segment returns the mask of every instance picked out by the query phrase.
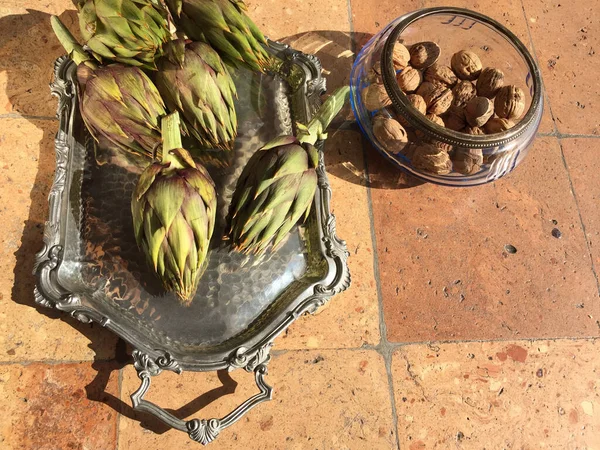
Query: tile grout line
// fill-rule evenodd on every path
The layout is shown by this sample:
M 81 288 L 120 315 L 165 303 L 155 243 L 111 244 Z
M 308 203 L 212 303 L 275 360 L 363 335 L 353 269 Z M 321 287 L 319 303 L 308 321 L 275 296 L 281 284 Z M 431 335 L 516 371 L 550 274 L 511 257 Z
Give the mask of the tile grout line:
M 562 162 L 566 172 L 570 187 L 571 193 L 577 209 L 578 215 L 586 244 L 590 261 L 591 270 L 596 282 L 598 292 L 600 296 L 600 280 L 594 264 L 594 259 L 589 242 L 589 239 L 579 204 L 576 192 L 572 179 L 569 167 L 565 156 L 562 139 L 567 137 L 567 135 L 562 134 L 559 130 L 555 119 L 550 100 L 545 88 L 545 84 L 542 79 L 543 91 L 546 99 L 553 123 L 556 138 L 560 149 Z M 539 60 L 528 21 L 525 6 L 523 0 L 521 1 L 522 10 L 528 33 L 531 46 L 534 53 L 534 57 L 538 67 L 540 67 Z M 578 136 L 576 135 L 570 135 L 573 138 Z
M 108 363 L 114 361 L 114 359 L 102 359 L 94 360 L 96 359 L 82 360 L 45 360 L 41 359 L 27 360 L 0 361 L 0 366 L 15 365 L 19 365 L 26 366 L 34 364 L 57 365 L 68 365 L 83 364 L 87 363 L 92 364 L 98 362 L 104 363 Z
M 377 293 L 379 318 L 380 342 L 376 347 L 369 346 L 381 355 L 384 361 L 388 383 L 388 390 L 392 415 L 392 429 L 395 435 L 395 440 L 396 448 L 400 450 L 400 441 L 398 429 L 398 417 L 395 398 L 393 377 L 392 370 L 392 354 L 394 349 L 387 341 L 387 332 L 384 318 L 379 273 L 379 264 L 377 255 L 372 203 L 370 183 L 368 169 L 367 155 L 365 151 L 365 143 L 364 138 L 361 134 L 360 143 L 360 148 L 363 154 L 364 170 L 366 177 L 367 201 L 371 239 L 373 250 L 373 267 Z M 352 0 L 347 0 L 347 10 L 350 34 L 351 38 L 351 50 L 353 54 L 353 64 L 356 57 L 357 52 L 352 12 Z M 342 125 L 354 129 L 358 128 L 356 122 L 349 124 L 345 121 Z
M 523 0 L 520 0 L 521 5 L 524 19 L 530 44 L 533 52 L 533 57 L 539 70 L 540 66 L 538 55 L 535 46 L 532 33 L 529 24 L 525 7 Z M 545 83 L 541 74 L 541 69 L 540 71 L 540 78 L 542 81 L 542 90 L 544 98 L 544 102 L 548 104 L 547 105 L 552 121 L 553 128 L 556 135 L 560 134 L 557 126 L 556 121 L 551 104 L 550 99 L 545 86 Z
M 600 341 L 600 336 L 596 335 L 578 336 L 574 337 L 564 336 L 533 337 L 525 338 L 513 338 L 468 339 L 450 340 L 416 341 L 412 342 L 386 342 L 387 349 L 396 350 L 403 347 L 422 345 L 446 345 L 457 344 L 507 342 L 527 342 L 532 343 L 542 341 Z M 333 347 L 274 349 L 270 352 L 274 356 L 278 356 L 290 353 L 313 352 L 324 351 L 350 351 L 354 352 L 367 351 L 374 351 L 380 353 L 385 352 L 381 348 L 381 344 L 375 345 L 366 344 L 359 347 Z M 65 364 L 82 364 L 87 363 L 92 364 L 96 362 L 107 363 L 113 362 L 114 358 L 109 360 L 28 360 L 0 361 L 0 366 L 17 365 L 26 366 L 34 364 L 58 365 Z M 130 366 L 129 364 L 119 371 Z
M 600 295 L 600 280 L 597 273 L 594 262 L 594 257 L 592 253 L 589 241 L 589 237 L 581 211 L 575 188 L 572 179 L 566 158 L 564 152 L 562 140 L 559 136 L 556 138 L 560 148 L 562 161 L 566 171 L 570 187 L 571 192 L 576 206 L 581 227 L 584 234 L 584 238 L 586 243 L 586 246 L 590 260 L 591 269 L 595 279 L 599 297 Z
M 0 119 L 17 119 L 36 120 L 40 120 L 57 121 L 59 120 L 55 117 L 46 116 L 28 115 L 16 113 L 8 113 L 4 114 L 0 114 Z
M 392 369 L 392 358 L 395 346 L 387 340 L 387 329 L 384 311 L 379 269 L 379 263 L 377 247 L 371 190 L 367 153 L 365 150 L 365 139 L 361 135 L 361 144 L 366 177 L 367 199 L 370 227 L 371 240 L 373 251 L 373 270 L 376 286 L 378 303 L 380 340 L 379 344 L 373 348 L 383 357 L 388 379 L 389 394 L 391 403 L 393 427 L 396 437 L 396 446 L 400 450 L 400 443 L 398 427 L 398 416 L 394 388 L 394 383 Z

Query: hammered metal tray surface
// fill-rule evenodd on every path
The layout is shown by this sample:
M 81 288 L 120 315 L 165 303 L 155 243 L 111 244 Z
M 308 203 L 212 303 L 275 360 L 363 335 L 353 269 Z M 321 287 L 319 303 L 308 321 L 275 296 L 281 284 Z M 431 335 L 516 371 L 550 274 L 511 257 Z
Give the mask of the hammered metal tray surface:
M 221 239 L 225 218 L 236 180 L 252 153 L 277 135 L 293 133 L 296 122 L 307 122 L 318 106 L 325 87 L 318 60 L 281 44 L 270 42 L 270 49 L 282 62 L 277 72 L 265 76 L 239 70 L 234 76 L 238 90 L 239 137 L 236 142 L 232 163 L 229 167 L 207 166 L 217 185 L 219 208 L 208 267 L 201 281 L 194 301 L 190 307 L 182 307 L 171 294 L 166 293 L 149 269 L 135 243 L 131 223 L 130 200 L 138 175 L 135 170 L 112 163 L 97 165 L 93 155 L 93 143 L 86 131 L 78 111 L 74 63 L 65 57 L 56 61 L 53 93 L 59 97 L 58 115 L 60 126 L 56 139 L 57 159 L 55 181 L 50 194 L 50 217 L 45 229 L 44 247 L 37 257 L 37 275 L 36 300 L 43 305 L 67 311 L 84 322 L 96 321 L 116 332 L 151 361 L 171 370 L 210 370 L 254 366 L 266 359 L 272 340 L 304 312 L 313 312 L 334 294 L 348 287 L 350 280 L 346 262 L 346 246 L 335 236 L 335 220 L 329 209 L 330 190 L 324 167 L 322 146 L 318 171 L 319 187 L 309 219 L 304 225 L 294 230 L 280 249 L 258 260 L 228 251 Z

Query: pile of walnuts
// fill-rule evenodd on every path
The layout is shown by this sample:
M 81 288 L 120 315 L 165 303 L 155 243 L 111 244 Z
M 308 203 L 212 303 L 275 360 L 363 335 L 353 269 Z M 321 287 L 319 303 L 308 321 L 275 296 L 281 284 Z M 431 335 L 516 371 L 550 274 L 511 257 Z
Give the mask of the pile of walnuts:
M 483 66 L 477 54 L 468 50 L 461 50 L 453 54 L 449 66 L 438 64 L 440 53 L 439 46 L 433 42 L 424 42 L 412 45 L 409 49 L 398 41 L 393 50 L 393 62 L 398 85 L 416 111 L 438 125 L 455 131 L 473 135 L 493 134 L 505 131 L 513 127 L 524 112 L 526 99 L 523 90 L 517 86 L 504 84 L 504 73 L 499 69 Z M 471 174 L 479 171 L 484 159 L 481 150 L 450 150 L 446 144 L 434 144 L 408 145 L 410 129 L 406 119 L 393 116 L 381 110 L 392 105 L 382 81 L 380 62 L 376 63 L 367 74 L 369 85 L 362 90 L 362 99 L 367 109 L 372 112 L 380 111 L 373 117 L 373 133 L 381 144 L 391 153 L 404 153 L 416 168 L 438 174 L 447 174 L 453 170 L 465 174 Z

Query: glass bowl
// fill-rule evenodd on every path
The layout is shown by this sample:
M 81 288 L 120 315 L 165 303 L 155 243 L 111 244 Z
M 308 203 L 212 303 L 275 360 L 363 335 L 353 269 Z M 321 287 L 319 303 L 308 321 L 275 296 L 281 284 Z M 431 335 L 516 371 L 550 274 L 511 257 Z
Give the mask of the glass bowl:
M 512 32 L 498 22 L 481 14 L 465 9 L 449 7 L 436 7 L 411 12 L 394 20 L 364 46 L 353 65 L 351 76 L 351 105 L 359 125 L 374 147 L 395 165 L 426 181 L 451 186 L 475 186 L 496 180 L 513 170 L 524 158 L 535 136 L 541 120 L 543 109 L 540 72 L 528 50 Z M 520 102 L 525 104 L 519 117 L 513 118 L 510 128 L 500 132 L 490 123 L 477 128 L 467 128 L 456 131 L 456 121 L 449 118 L 450 113 L 464 117 L 464 109 L 458 104 L 439 116 L 455 129 L 451 129 L 433 121 L 413 106 L 407 95 L 410 87 L 405 87 L 406 93 L 400 89 L 397 78 L 406 68 L 397 70 L 394 61 L 394 47 L 397 42 L 401 43 L 410 51 L 416 43 L 432 42 L 438 45 L 439 57 L 427 58 L 424 68 L 412 60 L 420 68 L 419 75 L 423 80 L 427 67 L 434 61 L 439 66 L 451 66 L 451 58 L 457 52 L 464 50 L 477 53 L 483 66 L 498 69 L 504 73 L 504 86 L 513 85 L 520 89 Z M 499 102 L 488 93 L 490 104 L 482 100 L 489 115 L 489 108 L 495 111 L 491 118 L 499 118 L 496 113 L 507 110 L 493 106 Z M 469 120 L 478 118 L 473 106 Z M 428 55 L 436 54 L 430 43 Z M 480 133 L 485 129 L 489 134 L 467 134 L 466 129 L 470 133 Z

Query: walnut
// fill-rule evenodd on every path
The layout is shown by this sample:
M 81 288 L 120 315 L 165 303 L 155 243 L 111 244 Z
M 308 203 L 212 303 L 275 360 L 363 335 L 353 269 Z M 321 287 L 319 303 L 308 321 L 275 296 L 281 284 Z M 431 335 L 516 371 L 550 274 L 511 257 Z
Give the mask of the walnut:
M 435 42 L 422 42 L 413 45 L 410 50 L 410 62 L 412 66 L 418 69 L 425 69 L 436 63 L 440 54 L 440 48 Z
M 459 107 L 455 106 L 451 106 L 447 112 L 444 118 L 444 122 L 446 127 L 450 129 L 455 131 L 459 131 L 463 129 L 466 125 L 466 121 L 465 112 L 464 108 Z
M 434 64 L 425 71 L 424 79 L 429 82 L 434 83 L 446 84 L 449 88 L 455 85 L 457 81 L 457 77 L 456 76 L 450 67 L 442 65 Z
M 362 89 L 361 96 L 366 108 L 370 111 L 375 111 L 388 106 L 391 105 L 391 101 L 384 86 L 381 84 L 372 84 Z
M 425 101 L 422 96 L 421 96 L 417 94 L 411 94 L 407 96 L 408 99 L 412 105 L 414 107 L 422 114 L 426 115 L 427 106 Z
M 494 113 L 494 106 L 491 100 L 485 97 L 475 97 L 467 103 L 465 110 L 467 123 L 473 127 L 482 127 Z
M 412 159 L 414 152 L 417 147 L 417 145 L 412 142 L 409 142 L 405 147 L 401 153 L 401 155 L 402 155 L 410 161 Z
M 483 157 L 482 150 L 478 149 L 456 149 L 452 154 L 453 169 L 458 172 L 465 175 L 470 175 L 476 173 L 480 170 L 483 163 Z
M 490 134 L 499 133 L 506 131 L 514 126 L 514 122 L 508 119 L 500 118 L 492 118 L 485 124 L 484 129 L 486 134 Z
M 453 95 L 451 90 L 446 85 L 440 84 L 435 84 L 431 83 L 433 87 L 429 88 L 428 87 L 424 93 L 423 97 L 427 105 L 427 112 L 435 114 L 441 114 L 448 110 L 452 102 Z
M 429 144 L 422 144 L 414 149 L 412 156 L 412 165 L 417 169 L 440 175 L 447 174 L 452 170 L 452 164 L 448 152 Z
M 435 114 L 431 114 L 431 113 L 426 115 L 426 118 L 433 122 L 442 127 L 445 127 L 445 124 L 442 118 Z
M 477 95 L 475 86 L 469 81 L 462 80 L 457 83 L 453 89 L 453 93 L 454 97 L 453 101 L 453 105 L 459 107 L 465 107 L 469 100 L 470 100 Z
M 493 68 L 488 68 L 483 69 L 478 79 L 476 84 L 477 88 L 477 95 L 488 98 L 492 99 L 496 94 L 500 88 L 504 85 L 504 73 L 500 70 Z
M 419 95 L 424 99 L 428 98 L 438 85 L 437 84 L 425 81 L 419 87 L 415 93 Z M 427 100 L 425 100 L 426 102 L 427 104 Z
M 432 141 L 429 143 L 438 149 L 446 152 L 449 153 L 452 151 L 453 147 L 452 145 L 439 141 Z
M 462 131 L 463 133 L 473 135 L 483 135 L 486 133 L 479 127 L 474 127 L 466 126 Z
M 410 54 L 407 48 L 401 43 L 397 42 L 394 46 L 392 57 L 394 67 L 396 71 L 402 70 L 409 65 L 410 58 Z
M 420 95 L 414 94 L 408 94 L 407 98 L 413 107 L 418 110 L 420 114 L 426 115 L 426 104 L 424 100 Z M 404 126 L 411 126 L 405 118 L 399 116 L 398 121 Z
M 518 119 L 522 115 L 525 108 L 525 95 L 523 90 L 513 85 L 509 85 L 501 88 L 498 91 L 494 102 L 496 114 L 501 118 L 512 119 Z
M 482 68 L 482 64 L 478 56 L 473 52 L 465 50 L 461 50 L 453 55 L 451 59 L 451 66 L 458 77 L 463 80 L 475 80 L 481 72 Z
M 378 113 L 373 120 L 373 133 L 383 148 L 392 153 L 401 153 L 408 142 L 407 133 L 400 123 L 392 118 Z
M 367 81 L 372 84 L 383 84 L 383 80 L 381 66 L 381 62 L 377 60 L 369 70 L 367 76 Z
M 401 90 L 405 92 L 410 92 L 414 91 L 418 88 L 421 83 L 421 73 L 413 67 L 408 66 L 401 72 L 396 75 L 397 82 Z

